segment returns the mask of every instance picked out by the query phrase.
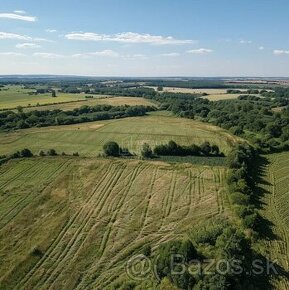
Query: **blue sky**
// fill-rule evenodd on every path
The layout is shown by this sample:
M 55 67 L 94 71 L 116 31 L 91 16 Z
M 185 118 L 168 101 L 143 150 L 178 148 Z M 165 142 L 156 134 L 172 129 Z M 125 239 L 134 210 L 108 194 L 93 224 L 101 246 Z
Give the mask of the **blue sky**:
M 289 76 L 289 0 L 172 0 L 51 0 L 47 1 L 25 0 L 1 0 L 0 9 L 0 74 L 62 74 L 108 76 Z

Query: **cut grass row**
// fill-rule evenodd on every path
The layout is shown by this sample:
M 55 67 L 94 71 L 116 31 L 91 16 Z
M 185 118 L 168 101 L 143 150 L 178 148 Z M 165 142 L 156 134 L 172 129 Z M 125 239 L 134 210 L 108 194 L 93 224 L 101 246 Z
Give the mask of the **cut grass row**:
M 56 149 L 59 153 L 64 152 L 70 154 L 77 152 L 84 156 L 95 156 L 103 151 L 102 146 L 109 141 L 114 141 L 119 142 L 120 146 L 128 148 L 131 152 L 139 153 L 141 147 L 143 143 L 147 142 L 153 147 L 160 144 L 168 143 L 171 139 L 182 145 L 199 144 L 208 141 L 219 146 L 221 151 L 225 153 L 229 152 L 232 146 L 242 140 L 215 126 L 192 120 L 174 117 L 151 114 L 147 116 L 94 122 L 72 125 L 41 128 L 35 128 L 20 130 L 16 132 L 6 133 L 0 133 L 0 155 L 12 153 L 27 147 L 37 154 L 41 150 L 47 151 L 52 148 Z
M 29 111 L 38 110 L 55 110 L 57 109 L 65 111 L 71 110 L 85 106 L 107 105 L 116 106 L 122 106 L 126 105 L 131 106 L 141 106 L 139 105 L 148 106 L 157 106 L 157 104 L 149 100 L 143 98 L 133 97 L 120 97 L 104 96 L 100 95 L 102 96 L 96 96 L 92 99 L 88 99 L 84 101 L 69 102 L 67 103 L 51 105 L 41 106 L 26 108 L 24 110 L 25 112 Z
M 63 93 L 57 92 L 57 97 L 52 97 L 50 93 L 35 95 L 29 95 L 34 90 L 22 88 L 24 86 L 18 86 L 7 86 L 0 90 L 0 110 L 9 109 L 15 109 L 19 106 L 25 108 L 24 111 L 39 110 L 51 110 L 55 109 L 66 110 L 71 110 L 86 105 L 90 106 L 106 104 L 115 106 L 128 105 L 132 106 L 137 105 L 157 105 L 150 101 L 143 98 L 123 97 L 116 97 L 105 95 L 98 95 L 91 99 L 87 99 L 86 96 L 90 94 L 80 93 L 82 94 L 73 94 Z
M 242 94 L 227 94 L 227 89 L 194 89 L 186 88 L 168 87 L 164 87 L 163 90 L 165 92 L 180 93 L 197 94 L 201 94 L 205 93 L 208 95 L 203 97 L 211 101 L 228 100 L 232 99 L 236 99 Z M 234 88 L 235 89 L 245 92 L 248 90 L 244 89 Z M 157 87 L 150 87 L 155 89 L 157 91 Z
M 273 282 L 274 289 L 289 289 L 289 153 L 284 153 L 268 155 L 265 158 L 267 165 L 266 165 L 263 178 L 260 182 L 259 187 L 261 188 L 260 192 L 264 194 L 262 201 L 263 208 L 259 211 L 264 219 L 264 223 L 263 227 L 264 231 L 264 239 L 258 244 L 258 249 L 263 255 L 271 260 L 276 262 L 279 267 L 279 276 Z
M 29 188 L 34 197 L 16 216 L 0 229 L 0 254 L 4 262 L 0 264 L 0 288 L 13 289 L 107 289 L 120 280 L 127 279 L 124 266 L 126 261 L 148 243 L 154 248 L 160 243 L 178 237 L 184 236 L 187 231 L 200 222 L 216 216 L 227 216 L 231 214 L 224 204 L 227 197 L 225 186 L 226 169 L 221 168 L 176 164 L 172 165 L 162 162 L 111 160 L 101 159 L 97 160 L 76 158 L 74 159 L 57 157 L 55 158 L 34 158 L 27 160 L 14 160 L 4 165 L 3 180 L 9 180 L 13 194 L 25 195 L 26 184 L 18 184 L 14 188 L 13 178 L 28 171 L 29 179 L 38 180 L 38 184 L 50 182 L 46 187 Z M 0 214 L 12 205 L 4 194 L 1 203 Z M 43 161 L 43 170 L 35 170 Z M 34 249 L 38 249 L 42 255 L 35 254 Z M 59 168 L 60 164 L 68 164 L 68 166 Z

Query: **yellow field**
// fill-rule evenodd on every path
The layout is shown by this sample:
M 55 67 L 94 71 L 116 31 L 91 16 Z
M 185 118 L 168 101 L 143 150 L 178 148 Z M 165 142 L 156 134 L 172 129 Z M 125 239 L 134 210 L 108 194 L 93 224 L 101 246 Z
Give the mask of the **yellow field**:
M 10 162 L 0 168 L 0 218 L 0 289 L 111 289 L 112 286 L 128 280 L 125 270 L 125 265 L 129 258 L 142 250 L 145 245 L 151 245 L 153 249 L 160 243 L 183 237 L 187 231 L 191 230 L 201 222 L 219 216 L 225 217 L 229 216 L 227 193 L 225 189 L 226 170 L 221 167 L 206 167 L 187 165 L 170 165 L 158 162 L 91 159 L 54 158 L 35 158 Z M 144 286 L 140 289 L 148 289 Z
M 154 103 L 149 100 L 143 98 L 133 97 L 117 97 L 107 96 L 99 95 L 101 96 L 96 96 L 92 99 L 88 99 L 84 101 L 73 102 L 61 104 L 50 105 L 33 107 L 29 108 L 25 108 L 24 111 L 43 110 L 51 110 L 60 109 L 65 111 L 74 109 L 86 105 L 86 106 L 105 105 L 120 106 L 125 105 L 134 106 L 138 105 L 151 106 L 156 106 L 156 103 Z
M 236 99 L 241 95 L 239 94 L 211 94 L 207 96 L 204 96 L 204 98 L 209 99 L 207 100 L 214 101 L 225 100 Z
M 165 87 L 164 86 L 163 91 L 167 92 L 184 93 L 190 93 L 194 94 L 194 93 L 198 94 L 202 93 L 213 94 L 225 94 L 227 90 L 228 89 L 197 89 L 185 88 L 169 87 Z M 156 91 L 157 89 L 157 87 L 151 87 L 149 88 L 154 88 Z
M 205 93 L 209 95 L 203 97 L 211 101 L 227 100 L 232 99 L 236 99 L 242 94 L 227 94 L 227 89 L 194 89 L 186 88 L 168 87 L 164 87 L 163 90 L 165 92 L 181 93 L 200 94 Z M 243 92 L 247 91 L 247 89 L 243 89 L 235 88 L 233 89 L 239 90 Z M 151 87 L 149 88 L 153 88 L 157 91 L 157 87 Z

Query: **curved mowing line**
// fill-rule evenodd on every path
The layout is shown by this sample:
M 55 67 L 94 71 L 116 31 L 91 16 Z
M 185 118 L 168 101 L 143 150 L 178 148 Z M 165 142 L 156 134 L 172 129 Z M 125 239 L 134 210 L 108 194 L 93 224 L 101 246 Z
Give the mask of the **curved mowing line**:
M 23 211 L 29 204 L 31 200 L 35 194 L 32 190 L 31 193 L 25 196 L 19 200 L 15 202 L 13 207 L 1 217 L 0 227 L 0 231 L 13 219 Z M 51 173 L 51 174 L 46 178 L 48 182 L 51 178 L 57 174 L 59 174 L 64 171 L 67 167 L 68 166 L 68 162 L 66 162 L 61 164 L 55 169 L 56 171 Z M 7 223 L 2 224 L 3 220 L 5 220 L 12 212 L 16 212 L 5 222 Z M 46 186 L 42 184 L 42 189 L 38 190 L 41 191 L 50 186 L 50 184 Z M 19 210 L 16 209 L 20 206 Z M 25 182 L 20 185 L 27 183 Z M 34 176 L 35 174 L 37 172 L 34 172 Z
M 143 233 L 144 228 L 146 225 L 146 221 L 148 216 L 148 212 L 149 206 L 153 193 L 153 187 L 157 179 L 156 179 L 158 172 L 159 169 L 157 168 L 155 168 L 151 179 L 150 184 L 146 193 L 146 197 L 147 199 L 145 207 L 145 210 L 143 215 L 141 218 L 141 222 L 140 231 L 136 239 L 137 241 L 139 238 Z M 147 197 L 148 195 L 148 199 Z
M 99 251 L 101 254 L 102 255 L 106 246 L 108 239 L 109 239 L 112 228 L 113 223 L 112 222 L 116 220 L 119 213 L 124 204 L 125 201 L 134 182 L 136 178 L 141 170 L 141 165 L 138 165 L 134 170 L 132 174 L 131 175 L 129 182 L 126 188 L 125 189 L 125 193 L 122 194 L 122 197 L 119 202 L 115 207 L 113 210 L 114 211 L 113 214 L 110 219 L 109 224 L 110 224 L 107 235 L 107 239 L 104 239 L 104 244 L 102 243 Z M 104 237 L 106 236 L 105 234 Z
M 32 277 L 33 275 L 53 252 L 61 241 L 76 219 L 81 215 L 83 211 L 83 207 L 82 207 L 75 213 L 73 217 L 70 218 L 64 226 L 52 244 L 50 245 L 45 254 L 41 259 L 23 278 L 18 285 L 19 289 L 23 289 Z M 96 186 L 97 187 L 101 185 L 102 181 L 106 178 L 109 173 L 113 163 L 110 163 L 109 167 L 104 172 Z M 93 196 L 95 192 L 95 187 L 87 198 L 85 202 L 85 203 L 89 203 Z
M 23 174 L 26 174 L 22 171 L 25 170 L 30 170 L 38 165 L 39 165 L 40 162 L 37 162 L 33 163 L 31 166 L 30 164 L 30 168 L 26 169 L 26 168 L 19 171 L 21 172 L 17 173 L 15 174 L 17 175 L 15 175 L 9 179 L 5 182 L 0 185 L 0 189 L 2 189 L 10 183 L 17 179 Z
M 42 289 L 46 283 L 50 283 L 52 279 L 54 280 L 53 284 L 49 286 L 49 288 L 53 285 L 57 278 L 61 273 L 61 269 L 57 269 L 66 265 L 65 262 L 67 258 L 68 260 L 69 255 L 73 255 L 75 251 L 81 247 L 83 243 L 82 237 L 84 236 L 85 229 L 89 226 L 88 233 L 92 226 L 90 226 L 90 222 L 94 215 L 97 211 L 97 207 L 99 203 L 100 204 L 108 191 L 108 195 L 106 198 L 108 198 L 114 186 L 125 171 L 118 170 L 118 174 L 115 175 L 112 180 L 108 180 L 108 185 L 104 191 L 102 198 L 97 200 L 96 206 L 91 208 L 91 209 L 82 220 L 81 224 L 68 244 L 65 249 L 61 254 L 60 257 L 57 257 L 55 262 L 57 266 L 52 269 L 52 274 L 46 276 L 45 280 L 43 282 L 39 281 L 37 285 L 43 285 Z M 103 207 L 101 205 L 99 212 Z M 104 198 L 104 202 L 107 200 Z M 47 290 L 47 287 L 43 288 Z M 80 245 L 78 246 L 79 241 Z M 87 233 L 86 236 L 87 238 Z
M 108 229 L 105 233 L 102 238 L 101 244 L 98 252 L 100 255 L 99 259 L 101 259 L 106 248 L 106 246 L 112 231 L 114 221 L 117 220 L 117 216 L 119 213 L 124 204 L 124 202 L 136 178 L 145 168 L 144 166 L 141 170 L 141 168 L 142 164 L 138 164 L 138 165 L 131 174 L 128 185 L 125 189 L 125 193 L 123 193 L 122 197 L 116 206 L 116 210 L 110 218 L 109 222 L 108 223 Z M 82 286 L 82 285 L 88 278 L 90 281 L 90 277 L 93 273 L 93 269 L 95 271 L 100 267 L 94 263 L 90 266 L 90 268 L 87 272 L 87 273 L 78 284 L 76 288 L 77 289 Z M 100 262 L 98 260 L 97 264 Z
M 49 282 L 53 277 L 54 279 L 54 275 L 58 275 L 56 271 L 57 271 L 58 266 L 59 268 L 64 262 L 68 255 L 69 256 L 71 252 L 75 250 L 76 245 L 80 242 L 81 242 L 84 235 L 84 229 L 89 226 L 91 219 L 94 215 L 95 209 L 93 206 L 87 213 L 83 213 L 86 215 L 80 220 L 80 225 L 68 243 L 63 252 L 57 252 L 57 247 L 55 253 L 52 257 L 55 261 L 56 267 L 53 268 L 55 269 L 48 269 L 53 272 L 49 276 L 49 271 L 47 271 L 46 275 L 40 280 L 36 286 L 40 286 L 44 287 L 45 283 L 49 283 Z M 98 193 L 97 189 L 93 193 Z M 119 178 L 117 174 L 115 178 Z M 105 188 L 109 183 L 106 183 Z M 106 191 L 105 189 L 104 192 Z

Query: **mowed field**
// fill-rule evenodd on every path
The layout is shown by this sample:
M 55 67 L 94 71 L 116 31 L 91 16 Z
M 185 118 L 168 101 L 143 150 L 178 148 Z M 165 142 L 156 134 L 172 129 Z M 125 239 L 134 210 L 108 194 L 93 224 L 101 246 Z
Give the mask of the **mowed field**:
M 227 89 L 194 89 L 186 88 L 168 87 L 164 87 L 163 90 L 164 92 L 181 93 L 200 94 L 205 93 L 209 95 L 203 97 L 211 101 L 228 100 L 232 99 L 236 99 L 242 94 L 227 94 Z M 248 91 L 246 89 L 234 88 L 233 89 L 239 90 L 244 92 Z M 155 89 L 157 91 L 157 87 L 150 87 Z
M 156 106 L 156 104 L 149 100 L 143 98 L 125 97 L 120 96 L 116 97 L 108 95 L 96 95 L 91 100 L 84 97 L 90 94 L 80 93 L 82 94 L 73 94 L 61 93 L 57 92 L 57 97 L 53 98 L 50 93 L 45 94 L 33 95 L 29 95 L 28 93 L 34 91 L 30 89 L 26 89 L 21 86 L 6 86 L 0 90 L 0 110 L 9 109 L 14 109 L 19 106 L 23 107 L 25 112 L 29 111 L 38 110 L 52 110 L 56 109 L 65 110 L 71 110 L 80 107 L 84 105 L 90 106 L 106 104 L 116 106 L 126 105 L 135 106 L 135 105 Z
M 0 93 L 0 109 L 13 109 L 19 106 L 23 107 L 40 105 L 58 103 L 72 102 L 74 101 L 85 100 L 85 94 L 73 94 L 57 93 L 57 97 L 53 98 L 50 93 L 44 94 L 34 95 L 30 95 L 27 93 L 34 91 L 30 89 L 25 89 L 21 86 L 6 86 L 5 88 L 1 88 Z
M 280 280 L 275 280 L 274 285 L 276 289 L 282 289 L 289 290 L 289 153 L 284 153 L 268 155 L 266 157 L 268 164 L 266 168 L 265 167 L 264 179 L 259 186 L 264 190 L 264 197 L 262 200 L 264 206 L 260 212 L 266 221 L 265 224 L 268 224 L 266 228 L 267 237 L 262 242 L 260 248 L 263 255 L 267 257 L 272 261 L 276 261 L 281 268 L 279 272 L 285 271 L 285 273 L 279 275 Z
M 22 160 L 14 160 L 0 167 L 0 289 L 108 289 L 129 279 L 124 268 L 129 258 L 138 253 L 147 245 L 151 245 L 153 250 L 161 243 L 169 240 L 183 237 L 201 222 L 219 216 L 226 218 L 230 216 L 225 186 L 226 168 L 186 165 L 169 165 L 165 163 L 134 160 L 68 158 L 57 157 L 53 158 L 34 158 Z M 141 282 L 142 289 L 148 289 L 154 285 L 154 280 Z
M 84 101 L 71 102 L 59 104 L 50 105 L 33 107 L 28 108 L 30 107 L 24 109 L 25 112 L 36 110 L 42 111 L 43 110 L 52 110 L 59 109 L 65 111 L 72 110 L 76 108 L 80 108 L 82 106 L 108 105 L 115 106 L 122 106 L 126 105 L 131 106 L 137 106 L 141 105 L 146 106 L 157 106 L 157 104 L 147 99 L 138 97 L 124 97 L 120 96 L 116 97 L 110 96 L 105 96 L 99 95 L 101 96 L 96 96 L 92 99 L 88 99 Z
M 24 148 L 28 148 L 37 154 L 41 150 L 56 149 L 58 153 L 64 152 L 70 154 L 74 152 L 78 152 L 83 156 L 95 156 L 102 152 L 102 148 L 105 143 L 109 141 L 114 141 L 119 142 L 120 146 L 128 148 L 131 152 L 139 153 L 143 143 L 147 142 L 153 147 L 158 144 L 163 144 L 173 140 L 180 144 L 187 145 L 194 143 L 199 144 L 208 141 L 219 146 L 224 153 L 228 153 L 233 145 L 242 140 L 237 137 L 218 127 L 192 120 L 170 116 L 165 116 L 154 114 L 148 116 L 127 118 L 123 119 L 102 121 L 72 125 L 41 128 L 35 128 L 20 130 L 16 132 L 6 133 L 0 133 L 0 155 L 11 153 Z

